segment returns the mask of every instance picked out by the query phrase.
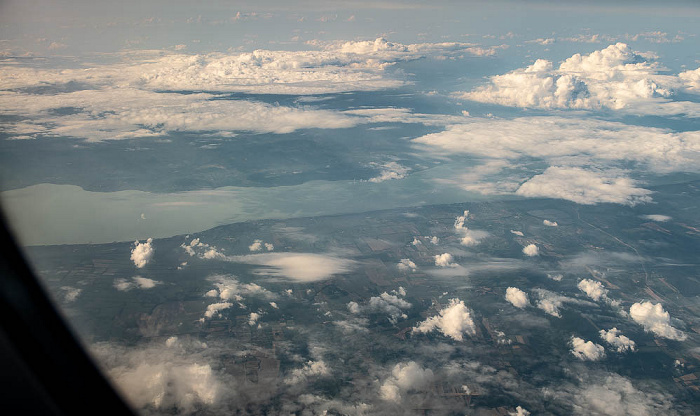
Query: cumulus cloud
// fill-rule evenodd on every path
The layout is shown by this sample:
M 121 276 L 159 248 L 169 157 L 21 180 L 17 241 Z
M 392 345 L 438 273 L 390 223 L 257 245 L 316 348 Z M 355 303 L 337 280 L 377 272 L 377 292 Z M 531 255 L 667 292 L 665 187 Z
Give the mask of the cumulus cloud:
M 437 330 L 444 335 L 449 337 L 457 341 L 463 341 L 463 334 L 473 335 L 476 328 L 469 309 L 465 306 L 464 302 L 458 299 L 451 299 L 448 305 L 438 312 L 438 315 L 431 317 L 420 323 L 413 330 L 419 333 L 428 333 Z
M 539 254 L 539 247 L 534 244 L 529 244 L 522 249 L 522 252 L 526 255 L 531 257 L 538 256 Z
M 469 211 L 465 209 L 463 215 L 456 217 L 454 224 L 454 228 L 456 233 L 460 236 L 460 244 L 467 246 L 472 246 L 476 245 L 480 243 L 482 239 L 488 236 L 488 232 L 481 230 L 472 230 L 465 226 L 465 224 L 469 217 Z
M 596 306 L 593 303 L 563 296 L 544 289 L 533 289 L 532 292 L 536 294 L 538 299 L 535 306 L 548 314 L 557 317 L 561 318 L 560 309 L 564 303 L 576 304 L 590 306 Z
M 590 279 L 583 279 L 578 283 L 577 287 L 589 297 L 594 300 L 597 301 L 607 297 L 608 291 L 601 282 Z
M 110 84 L 156 90 L 237 92 L 271 94 L 324 94 L 351 91 L 368 91 L 399 87 L 406 82 L 387 75 L 386 70 L 397 62 L 414 60 L 430 56 L 460 55 L 466 53 L 477 55 L 486 55 L 495 53 L 495 48 L 479 48 L 472 44 L 460 43 L 442 43 L 400 44 L 379 38 L 370 41 L 332 42 L 310 42 L 323 50 L 290 51 L 258 50 L 251 52 L 225 54 L 215 53 L 193 55 L 184 53 L 169 53 L 162 51 L 124 53 L 122 62 L 84 68 L 56 70 L 16 67 L 12 70 L 4 69 L 0 72 L 0 88 L 6 89 L 58 83 L 77 82 L 101 85 Z
M 93 347 L 93 351 L 107 367 L 107 373 L 131 405 L 138 409 L 175 414 L 190 414 L 205 406 L 215 405 L 227 395 L 227 389 L 219 374 L 201 356 L 202 351 L 206 349 L 206 345 L 198 342 L 182 342 L 173 337 L 162 344 L 136 348 L 128 348 L 107 344 L 99 344 Z
M 207 306 L 204 316 L 206 318 L 212 318 L 217 316 L 221 316 L 221 311 L 229 308 L 234 305 L 229 302 L 221 302 L 217 303 L 214 303 Z
M 206 279 L 214 283 L 215 288 L 207 292 L 205 296 L 214 297 L 224 301 L 235 301 L 239 302 L 248 296 L 254 296 L 266 299 L 274 299 L 278 296 L 259 285 L 254 283 L 240 283 L 234 276 L 228 275 L 215 275 Z
M 407 317 L 403 310 L 410 309 L 412 305 L 408 302 L 395 295 L 385 292 L 377 297 L 371 297 L 368 303 L 367 308 L 372 311 L 380 312 L 388 314 L 392 322 L 395 322 L 400 317 L 405 319 Z
M 399 403 L 402 399 L 402 394 L 410 390 L 418 390 L 426 387 L 433 381 L 434 377 L 432 370 L 424 368 L 414 361 L 410 361 L 396 364 L 392 370 L 391 375 L 385 379 L 380 388 L 379 395 L 384 400 Z
M 337 274 L 347 273 L 354 268 L 355 262 L 351 260 L 328 254 L 302 253 L 263 253 L 243 256 L 231 256 L 228 261 L 232 261 L 264 266 L 256 271 L 256 273 L 269 276 L 286 278 L 300 282 L 313 282 L 328 279 Z
M 399 263 L 397 265 L 398 269 L 402 271 L 409 271 L 413 272 L 417 270 L 417 267 L 415 263 L 409 259 L 401 259 Z
M 677 414 L 673 409 L 673 403 L 670 398 L 657 390 L 643 391 L 636 388 L 629 379 L 615 374 L 610 374 L 602 380 L 588 384 L 574 395 L 573 401 L 577 414 L 616 416 L 637 416 L 670 415 Z
M 598 172 L 575 167 L 550 166 L 541 174 L 535 176 L 522 184 L 515 193 L 527 197 L 539 197 L 565 199 L 581 204 L 614 203 L 633 206 L 645 202 L 650 202 L 652 191 L 637 187 L 635 181 L 625 177 L 611 174 L 613 172 Z
M 514 306 L 518 308 L 524 308 L 530 305 L 529 299 L 527 294 L 523 291 L 517 288 L 513 287 L 508 287 L 505 295 L 505 299 Z
M 137 240 L 134 244 L 134 247 L 131 251 L 131 255 L 130 257 L 134 264 L 137 268 L 143 268 L 152 258 L 154 253 L 153 242 L 153 238 L 148 238 L 145 243 L 141 243 Z
M 524 236 L 523 232 L 516 230 L 510 230 L 511 233 L 518 236 L 522 237 Z
M 490 84 L 478 88 L 470 92 L 458 94 L 459 97 L 475 101 L 517 107 L 552 109 L 610 109 L 649 112 L 648 108 L 638 105 L 650 102 L 664 105 L 673 94 L 673 88 L 682 88 L 684 81 L 692 88 L 694 75 L 685 73 L 682 78 L 659 74 L 664 68 L 644 55 L 634 51 L 625 43 L 618 43 L 586 55 L 576 54 L 564 61 L 555 69 L 553 63 L 543 59 L 539 59 L 531 65 L 508 73 L 491 77 Z M 691 110 L 697 112 L 698 108 L 694 103 L 686 103 Z
M 407 294 L 403 287 L 390 293 L 384 292 L 378 296 L 374 296 L 370 298 L 366 305 L 362 306 L 354 301 L 349 302 L 347 306 L 349 311 L 354 314 L 358 314 L 363 312 L 370 313 L 378 313 L 388 315 L 388 320 L 394 324 L 401 318 L 406 319 L 407 317 L 404 311 L 409 309 L 413 306 L 402 298 Z
M 616 349 L 620 353 L 628 351 L 635 351 L 636 345 L 634 341 L 625 336 L 621 334 L 621 331 L 616 328 L 612 328 L 609 330 L 600 330 L 599 332 L 601 339 L 602 339 Z
M 572 354 L 581 360 L 597 361 L 598 360 L 605 357 L 605 351 L 603 346 L 596 344 L 591 341 L 586 341 L 583 339 L 578 337 L 572 336 L 570 342 L 572 349 L 570 350 Z
M 151 279 L 139 276 L 135 276 L 130 279 L 120 278 L 115 279 L 113 285 L 117 290 L 122 291 L 128 291 L 134 289 L 149 289 L 153 288 L 157 285 L 161 284 L 162 282 Z
M 434 256 L 435 264 L 436 266 L 441 267 L 454 267 L 458 266 L 453 262 L 453 256 L 449 253 L 444 253 L 442 254 L 436 255 Z
M 517 405 L 516 410 L 517 411 L 509 413 L 510 416 L 529 416 L 530 414 L 530 412 L 520 406 L 518 406 Z
M 696 93 L 700 92 L 700 68 L 697 69 L 685 71 L 679 74 L 679 77 L 684 83 L 690 92 L 694 92 Z
M 274 245 L 270 243 L 266 243 L 261 240 L 257 239 L 249 246 L 249 250 L 252 252 L 260 251 L 264 248 L 268 251 L 273 251 L 274 249 Z
M 304 364 L 301 368 L 294 369 L 285 377 L 284 382 L 290 385 L 298 385 L 307 381 L 308 379 L 313 378 L 326 377 L 331 375 L 331 371 L 327 364 L 322 360 L 310 360 Z
M 544 218 L 543 223 L 546 226 L 553 227 L 557 227 L 558 225 L 559 224 L 555 221 L 552 221 L 545 219 Z
M 64 301 L 68 303 L 73 302 L 78 298 L 82 291 L 82 289 L 68 286 L 63 286 L 62 285 L 61 290 L 63 293 L 63 297 Z
M 671 321 L 670 314 L 664 310 L 660 303 L 654 304 L 652 302 L 646 301 L 647 302 L 635 303 L 630 308 L 630 317 L 636 322 L 644 327 L 645 331 L 651 332 L 660 337 L 678 341 L 682 341 L 686 339 L 687 335 L 681 331 L 671 326 L 670 321 Z

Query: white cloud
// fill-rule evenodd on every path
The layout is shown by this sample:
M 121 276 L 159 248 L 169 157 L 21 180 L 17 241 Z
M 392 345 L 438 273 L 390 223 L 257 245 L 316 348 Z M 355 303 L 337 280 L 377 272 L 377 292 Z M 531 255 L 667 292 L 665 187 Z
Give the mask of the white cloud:
M 252 252 L 260 251 L 264 248 L 268 251 L 273 251 L 274 249 L 274 245 L 270 243 L 266 243 L 260 239 L 256 239 L 249 247 L 249 250 Z
M 366 120 L 331 111 L 278 106 L 247 100 L 216 99 L 217 95 L 205 93 L 188 94 L 146 91 L 141 89 L 110 87 L 98 90 L 84 90 L 53 95 L 38 95 L 7 91 L 0 91 L 0 106 L 10 114 L 35 119 L 34 126 L 40 133 L 52 136 L 66 136 L 83 138 L 89 141 L 115 140 L 142 137 L 158 137 L 174 131 L 213 131 L 226 132 L 237 131 L 266 132 L 282 134 L 305 128 L 345 128 L 354 126 Z M 71 107 L 79 109 L 76 113 L 62 116 L 54 114 L 52 110 L 64 107 Z
M 354 301 L 349 302 L 347 306 L 349 311 L 354 314 L 358 314 L 362 312 L 371 313 L 380 313 L 388 315 L 389 321 L 395 324 L 399 318 L 407 319 L 407 315 L 403 311 L 412 308 L 412 304 L 402 299 L 406 294 L 404 287 L 399 287 L 398 291 L 392 291 L 392 294 L 384 292 L 378 296 L 371 297 L 366 305 L 362 306 Z
M 470 310 L 465 306 L 464 302 L 458 299 L 451 299 L 448 305 L 437 313 L 439 314 L 429 318 L 419 324 L 413 331 L 421 333 L 427 333 L 437 329 L 440 333 L 457 341 L 462 341 L 464 332 L 472 336 L 475 332 L 475 325 L 471 316 Z
M 517 406 L 515 412 L 510 412 L 509 415 L 512 416 L 529 416 L 530 414 L 530 412 L 520 406 Z
M 537 308 L 541 309 L 548 314 L 560 318 L 561 316 L 559 309 L 562 307 L 563 302 L 566 298 L 562 296 L 556 295 L 555 293 L 544 290 L 537 290 L 536 292 L 539 298 L 536 304 Z
M 70 82 L 87 83 L 100 86 L 107 84 L 154 90 L 238 92 L 269 94 L 324 94 L 351 91 L 370 91 L 403 86 L 405 81 L 387 76 L 386 69 L 398 62 L 418 59 L 429 56 L 460 55 L 466 53 L 477 55 L 489 55 L 495 52 L 495 48 L 480 48 L 466 43 L 428 43 L 403 45 L 380 38 L 372 41 L 319 43 L 310 42 L 324 50 L 308 51 L 290 51 L 256 50 L 252 52 L 226 54 L 214 53 L 193 55 L 160 51 L 138 52 L 125 52 L 121 62 L 78 69 L 44 70 L 20 67 L 0 70 L 0 88 L 5 89 Z
M 614 175 L 608 173 L 591 171 L 575 167 L 565 167 L 553 166 L 546 169 L 544 173 L 535 176 L 524 183 L 517 189 L 516 194 L 528 197 L 539 197 L 565 199 L 581 204 L 614 203 L 633 206 L 643 202 L 651 202 L 650 191 L 646 189 L 635 187 L 635 181 L 628 178 Z
M 673 402 L 670 398 L 656 389 L 649 391 L 642 391 L 636 388 L 628 379 L 615 374 L 609 374 L 604 380 L 585 386 L 574 398 L 575 413 L 583 415 L 628 416 L 676 415 L 677 413 L 674 409 Z
M 162 282 L 151 279 L 138 276 L 134 276 L 130 280 L 123 278 L 119 278 L 115 279 L 113 285 L 117 290 L 122 291 L 128 291 L 134 289 L 149 289 L 153 288 L 157 285 L 162 283 Z
M 517 288 L 513 287 L 508 287 L 504 298 L 514 306 L 518 308 L 524 308 L 530 305 L 529 299 L 527 294 L 521 290 Z
M 557 227 L 558 225 L 559 224 L 555 221 L 552 221 L 545 219 L 544 218 L 543 223 L 546 226 L 553 227 Z
M 583 339 L 578 337 L 572 336 L 570 342 L 571 347 L 572 345 L 571 353 L 575 356 L 581 360 L 597 361 L 598 360 L 605 357 L 605 351 L 603 346 L 596 344 L 591 341 L 586 341 Z
M 402 394 L 410 390 L 418 390 L 426 387 L 433 381 L 434 377 L 432 370 L 423 368 L 414 361 L 400 363 L 395 365 L 390 376 L 385 379 L 381 386 L 379 391 L 380 397 L 384 400 L 398 403 L 402 401 Z
M 621 334 L 621 332 L 617 328 L 613 328 L 607 331 L 605 330 L 599 330 L 600 337 L 609 344 L 617 349 L 618 352 L 621 353 L 628 351 L 635 351 L 636 343 L 627 337 Z
M 169 341 L 165 347 L 161 345 L 135 349 L 99 344 L 93 348 L 97 356 L 109 366 L 107 372 L 111 379 L 131 405 L 137 409 L 175 414 L 192 414 L 204 405 L 211 406 L 216 404 L 226 396 L 226 389 L 215 370 L 198 355 L 205 345 L 198 343 L 190 343 L 185 347 L 182 342 Z M 193 353 L 201 359 L 193 358 Z
M 700 93 L 700 68 L 686 71 L 679 74 L 679 78 L 683 81 L 690 92 Z
M 409 259 L 401 259 L 399 263 L 397 265 L 398 269 L 402 271 L 409 271 L 413 272 L 417 270 L 417 267 L 415 263 Z
M 562 280 L 563 279 L 563 275 L 561 274 L 552 274 L 548 273 L 547 276 L 548 278 L 558 282 Z
M 514 230 L 510 230 L 511 233 L 518 236 L 522 237 L 525 235 L 520 231 Z
M 379 176 L 372 178 L 367 181 L 377 183 L 386 181 L 390 180 L 401 179 L 405 178 L 407 174 L 411 169 L 403 166 L 395 162 L 388 162 L 380 166 L 382 169 Z
M 352 313 L 355 314 L 359 314 L 361 311 L 362 310 L 360 306 L 357 302 L 352 301 L 347 304 L 347 305 L 348 310 Z
M 597 301 L 601 300 L 601 298 L 607 298 L 608 290 L 603 286 L 601 282 L 590 279 L 583 279 L 578 283 L 577 287 L 589 297 L 594 300 Z
M 460 244 L 467 246 L 473 246 L 479 244 L 481 240 L 488 236 L 488 232 L 481 230 L 472 230 L 465 226 L 465 222 L 467 222 L 469 215 L 469 211 L 465 209 L 463 215 L 456 217 L 454 224 L 454 228 L 456 233 L 460 236 Z
M 666 222 L 672 219 L 672 217 L 666 215 L 656 214 L 650 214 L 648 215 L 642 215 L 642 218 L 658 222 Z
M 630 317 L 636 322 L 644 327 L 645 331 L 652 332 L 657 336 L 678 341 L 682 341 L 686 339 L 687 335 L 681 331 L 671 326 L 670 322 L 671 318 L 669 313 L 665 311 L 660 303 L 654 304 L 652 302 L 646 301 L 647 302 L 635 303 L 630 308 Z
M 291 279 L 300 282 L 311 282 L 323 280 L 330 278 L 334 275 L 346 273 L 350 271 L 354 266 L 354 261 L 328 254 L 302 253 L 264 253 L 242 256 L 232 256 L 227 260 L 231 261 L 266 266 L 257 270 L 256 273 L 275 277 L 282 277 Z
M 279 309 L 279 307 L 277 303 L 275 302 L 269 302 L 270 306 L 274 309 Z
M 526 255 L 531 257 L 540 255 L 539 254 L 539 248 L 534 244 L 529 244 L 522 249 L 522 252 Z
M 663 174 L 677 171 L 697 172 L 700 165 L 700 131 L 673 132 L 663 129 L 637 126 L 591 119 L 552 117 L 524 117 L 509 120 L 471 118 L 461 123 L 449 125 L 443 131 L 423 136 L 413 140 L 416 149 L 433 153 L 437 157 L 454 157 L 466 155 L 480 159 L 482 163 L 442 181 L 467 190 L 487 194 L 508 194 L 517 193 L 523 196 L 561 198 L 588 204 L 603 202 L 630 204 L 649 201 L 651 192 L 637 186 L 635 181 L 627 177 L 631 168 Z M 542 161 L 532 172 L 533 160 Z
M 324 361 L 320 360 L 310 360 L 300 368 L 293 369 L 284 380 L 285 383 L 291 385 L 298 385 L 305 382 L 310 378 L 326 377 L 330 375 L 331 373 L 330 369 Z
M 229 302 L 219 302 L 221 303 L 216 303 L 208 305 L 204 314 L 205 318 L 212 318 L 216 316 L 221 316 L 221 311 L 229 308 L 234 305 Z
M 68 286 L 62 286 L 61 289 L 63 291 L 63 295 L 64 301 L 68 303 L 73 302 L 78 298 L 82 291 L 82 289 Z
M 398 296 L 383 292 L 379 297 L 371 297 L 367 305 L 368 310 L 375 312 L 380 312 L 388 314 L 391 321 L 395 323 L 398 318 L 405 318 L 407 317 L 403 310 L 410 309 L 412 305 Z
M 154 249 L 152 243 L 153 242 L 152 238 L 148 238 L 146 242 L 142 243 L 141 244 L 138 240 L 134 243 L 135 247 L 131 250 L 131 255 L 130 257 L 134 264 L 137 268 L 143 268 L 152 258 L 154 253 Z
M 442 254 L 436 255 L 434 256 L 435 264 L 436 266 L 441 267 L 456 267 L 456 265 L 453 261 L 453 256 L 449 253 L 444 253 Z
M 240 283 L 234 276 L 226 275 L 215 275 L 206 279 L 213 282 L 216 288 L 207 292 L 205 296 L 212 297 L 217 297 L 224 301 L 229 301 L 234 300 L 239 302 L 242 301 L 244 296 L 254 296 L 266 299 L 274 299 L 278 296 L 259 285 L 254 283 Z
M 251 326 L 255 326 L 258 320 L 260 319 L 261 315 L 260 313 L 252 312 L 251 314 L 250 312 L 248 323 Z
M 562 62 L 556 70 L 550 61 L 539 59 L 531 65 L 508 73 L 491 77 L 490 84 L 478 88 L 470 92 L 458 94 L 459 97 L 475 101 L 517 107 L 552 109 L 607 109 L 636 111 L 646 113 L 653 107 L 664 107 L 675 88 L 682 88 L 684 80 L 692 88 L 694 75 L 684 72 L 683 78 L 659 74 L 664 68 L 649 59 L 647 55 L 635 52 L 626 44 L 619 43 L 584 56 L 576 54 Z M 684 101 L 681 112 L 697 113 L 699 108 L 697 104 Z M 666 111 L 674 111 L 670 106 Z

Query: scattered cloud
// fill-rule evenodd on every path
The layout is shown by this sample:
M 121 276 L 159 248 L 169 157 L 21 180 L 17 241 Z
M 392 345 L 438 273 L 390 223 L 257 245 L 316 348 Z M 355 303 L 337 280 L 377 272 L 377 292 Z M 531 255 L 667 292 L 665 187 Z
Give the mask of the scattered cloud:
M 472 230 L 465 226 L 465 224 L 468 220 L 469 216 L 469 211 L 465 209 L 463 215 L 456 217 L 454 224 L 454 228 L 456 233 L 460 236 L 460 244 L 467 246 L 473 246 L 479 244 L 481 240 L 485 238 L 489 235 L 488 232 L 481 230 Z
M 602 339 L 616 349 L 620 353 L 631 351 L 635 351 L 636 345 L 634 341 L 625 336 L 621 334 L 621 331 L 616 328 L 612 328 L 609 330 L 600 330 L 599 332 L 601 339 Z
M 530 305 L 529 299 L 527 294 L 523 291 L 517 288 L 513 287 L 508 287 L 505 295 L 505 299 L 514 306 L 518 308 L 524 308 Z
M 591 341 L 586 341 L 583 339 L 578 337 L 572 336 L 570 342 L 572 354 L 581 360 L 596 361 L 605 357 L 605 352 L 604 347 Z
M 578 283 L 577 287 L 589 297 L 594 300 L 597 301 L 607 297 L 608 291 L 601 282 L 590 279 L 583 279 Z
M 285 377 L 284 382 L 290 385 L 298 385 L 305 382 L 309 379 L 314 378 L 327 377 L 331 375 L 331 370 L 325 362 L 321 360 L 310 360 L 304 364 L 301 368 L 294 369 Z
M 558 225 L 559 224 L 555 221 L 552 221 L 545 219 L 544 218 L 543 223 L 546 226 L 553 227 L 557 227 Z
M 687 335 L 681 331 L 671 326 L 671 321 L 670 314 L 664 310 L 660 303 L 654 304 L 652 302 L 646 301 L 647 302 L 635 303 L 630 308 L 630 317 L 636 322 L 644 327 L 645 331 L 651 332 L 660 337 L 678 341 L 682 341 L 686 339 Z
M 430 369 L 426 369 L 414 361 L 410 361 L 396 364 L 392 370 L 391 375 L 385 379 L 380 388 L 379 394 L 382 399 L 388 401 L 398 403 L 402 401 L 402 395 L 411 390 L 418 390 L 428 387 L 434 378 L 434 374 Z
M 267 243 L 261 240 L 257 239 L 248 247 L 251 252 L 255 252 L 260 251 L 264 248 L 268 251 L 273 251 L 274 249 L 274 245 L 270 243 Z
M 206 344 L 195 342 L 183 342 L 172 336 L 166 342 L 135 348 L 128 348 L 104 343 L 93 346 L 93 351 L 104 363 L 108 363 L 107 373 L 131 405 L 138 409 L 177 414 L 191 414 L 203 406 L 212 406 L 217 404 L 227 396 L 227 390 L 220 376 L 202 356 L 202 352 L 206 350 Z
M 431 317 L 420 323 L 412 330 L 419 333 L 427 333 L 437 329 L 440 333 L 457 341 L 462 341 L 465 333 L 471 335 L 475 334 L 475 325 L 469 309 L 465 306 L 464 302 L 458 299 L 451 299 L 448 305 L 438 312 L 438 315 Z
M 453 262 L 453 256 L 449 253 L 444 253 L 442 254 L 436 255 L 434 256 L 435 264 L 436 266 L 441 267 L 454 267 L 458 266 Z
M 414 272 L 418 269 L 415 263 L 409 259 L 401 259 L 399 263 L 397 265 L 398 269 L 402 271 L 407 271 Z
M 522 249 L 522 252 L 527 256 L 531 257 L 538 256 L 539 254 L 539 249 L 537 245 L 533 244 L 529 244 Z
M 134 264 L 137 268 L 143 268 L 152 258 L 154 253 L 153 242 L 153 238 L 148 238 L 145 243 L 141 243 L 137 240 L 134 244 L 134 247 L 131 251 L 131 255 L 130 257 Z
M 206 309 L 204 316 L 206 318 L 212 318 L 216 316 L 221 316 L 221 311 L 229 308 L 234 305 L 229 302 L 220 302 L 218 303 L 209 304 Z
M 78 298 L 82 291 L 82 289 L 68 286 L 63 286 L 60 288 L 63 293 L 63 299 L 66 303 L 70 303 L 75 301 Z

